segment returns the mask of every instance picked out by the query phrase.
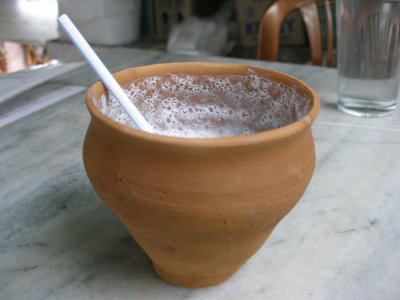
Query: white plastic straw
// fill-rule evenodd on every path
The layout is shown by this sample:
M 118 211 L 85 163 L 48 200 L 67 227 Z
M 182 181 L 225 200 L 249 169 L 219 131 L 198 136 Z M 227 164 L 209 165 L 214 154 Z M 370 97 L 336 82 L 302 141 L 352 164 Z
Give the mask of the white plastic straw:
M 67 15 L 63 14 L 58 19 L 59 24 L 61 25 L 65 32 L 97 75 L 116 99 L 131 119 L 134 124 L 138 129 L 149 132 L 153 132 L 153 129 L 136 107 L 128 97 L 112 75 L 99 58 L 73 23 Z

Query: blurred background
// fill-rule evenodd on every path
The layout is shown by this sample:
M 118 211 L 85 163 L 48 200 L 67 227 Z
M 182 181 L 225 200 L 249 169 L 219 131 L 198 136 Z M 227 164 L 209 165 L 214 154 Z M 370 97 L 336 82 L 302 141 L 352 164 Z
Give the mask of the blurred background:
M 91 45 L 102 47 L 129 47 L 142 48 L 194 55 L 210 55 L 257 59 L 258 36 L 259 24 L 264 11 L 274 0 L 57 0 L 0 0 L 0 73 L 13 72 L 34 65 L 50 63 L 55 60 L 72 61 L 75 57 L 76 50 L 68 46 L 69 39 L 57 28 L 57 16 L 66 12 Z M 299 12 L 293 12 L 286 17 L 280 29 L 279 61 L 303 64 L 310 64 L 310 53 L 307 35 L 302 17 Z M 319 16 L 322 28 L 322 38 L 324 41 L 324 15 L 322 7 Z

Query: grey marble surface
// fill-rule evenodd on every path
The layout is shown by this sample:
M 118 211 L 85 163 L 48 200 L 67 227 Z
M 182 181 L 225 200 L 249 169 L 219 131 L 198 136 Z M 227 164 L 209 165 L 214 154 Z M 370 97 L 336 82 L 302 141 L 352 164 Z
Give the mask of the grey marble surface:
M 176 61 L 213 61 L 242 63 L 266 67 L 294 75 L 313 86 L 321 98 L 321 112 L 313 127 L 317 153 L 317 167 L 312 181 L 302 199 L 286 218 L 281 222 L 266 243 L 230 280 L 218 286 L 198 289 L 182 288 L 163 282 L 152 270 L 150 261 L 118 220 L 100 201 L 90 186 L 83 168 L 81 155 L 83 139 L 89 120 L 82 93 L 35 113 L 0 130 L 0 299 L 250 299 L 400 299 L 400 161 L 397 156 L 400 152 L 400 113 L 398 108 L 390 117 L 371 119 L 358 118 L 345 115 L 336 109 L 336 70 L 316 67 L 212 57 L 187 57 L 159 52 L 127 49 L 104 50 L 99 53 L 113 71 L 146 64 Z M 84 66 L 54 80 L 59 83 L 88 86 L 96 79 L 88 67 Z

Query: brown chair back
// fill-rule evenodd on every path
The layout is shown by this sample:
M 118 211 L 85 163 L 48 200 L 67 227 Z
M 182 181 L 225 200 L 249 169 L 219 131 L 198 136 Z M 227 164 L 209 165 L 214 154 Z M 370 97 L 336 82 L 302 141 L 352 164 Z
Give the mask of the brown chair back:
M 279 42 L 280 28 L 284 20 L 289 13 L 295 10 L 299 10 L 303 18 L 307 32 L 311 51 L 311 59 L 313 65 L 322 65 L 322 46 L 321 29 L 317 3 L 322 2 L 325 8 L 327 24 L 327 49 L 326 66 L 334 66 L 333 47 L 333 41 L 334 37 L 333 30 L 333 23 L 331 7 L 332 0 L 276 0 L 268 6 L 260 22 L 258 56 L 260 60 L 276 61 L 278 58 Z

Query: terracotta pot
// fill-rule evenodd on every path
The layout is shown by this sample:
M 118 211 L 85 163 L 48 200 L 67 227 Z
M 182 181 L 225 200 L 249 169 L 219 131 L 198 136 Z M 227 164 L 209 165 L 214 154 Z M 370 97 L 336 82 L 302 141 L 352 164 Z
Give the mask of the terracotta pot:
M 186 287 L 199 287 L 215 285 L 223 282 L 236 272 L 264 243 L 280 220 L 291 210 L 303 194 L 311 178 L 315 165 L 314 143 L 310 127 L 319 110 L 319 98 L 311 88 L 297 79 L 284 74 L 264 69 L 239 65 L 208 63 L 178 63 L 146 66 L 127 70 L 113 74 L 121 84 L 127 84 L 138 78 L 166 73 L 205 74 L 245 74 L 250 69 L 266 75 L 272 80 L 290 86 L 294 84 L 309 97 L 310 110 L 303 118 L 283 127 L 245 136 L 205 139 L 177 138 L 146 133 L 115 122 L 102 114 L 95 103 L 100 96 L 105 93 L 105 87 L 98 81 L 87 92 L 87 105 L 92 117 L 85 140 L 83 154 L 86 171 L 95 190 L 102 200 L 120 219 L 135 239 L 149 256 L 158 275 L 168 282 Z

